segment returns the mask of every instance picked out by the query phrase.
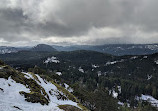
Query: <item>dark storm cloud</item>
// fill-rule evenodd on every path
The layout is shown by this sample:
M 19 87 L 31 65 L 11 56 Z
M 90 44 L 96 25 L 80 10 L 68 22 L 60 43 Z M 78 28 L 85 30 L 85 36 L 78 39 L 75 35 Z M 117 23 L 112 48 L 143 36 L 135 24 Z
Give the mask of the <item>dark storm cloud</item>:
M 69 42 L 89 44 L 119 43 L 148 43 L 158 42 L 158 24 L 157 26 L 158 18 L 157 9 L 158 0 L 96 0 L 65 0 L 61 1 L 57 0 L 11 0 L 1 0 L 0 3 L 0 43 L 5 41 L 10 42 L 21 41 L 30 43 L 32 40 L 40 42 L 48 42 L 52 41 L 52 43 L 58 42 L 65 43 Z

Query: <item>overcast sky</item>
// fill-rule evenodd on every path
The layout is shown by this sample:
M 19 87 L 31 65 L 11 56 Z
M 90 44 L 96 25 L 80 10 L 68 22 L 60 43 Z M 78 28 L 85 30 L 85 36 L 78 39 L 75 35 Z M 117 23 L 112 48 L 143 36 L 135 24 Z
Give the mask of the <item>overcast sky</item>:
M 64 45 L 73 44 L 89 44 L 94 45 L 114 43 L 158 43 L 158 0 L 0 0 L 0 45 L 20 46 L 25 45 L 34 45 L 39 43 L 56 44 Z

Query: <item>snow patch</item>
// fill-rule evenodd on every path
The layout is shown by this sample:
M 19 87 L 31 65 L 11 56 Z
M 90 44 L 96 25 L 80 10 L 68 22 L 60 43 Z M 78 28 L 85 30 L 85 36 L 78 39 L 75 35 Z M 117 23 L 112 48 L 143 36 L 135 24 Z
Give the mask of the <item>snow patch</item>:
M 25 78 L 30 79 L 31 79 L 28 75 L 24 75 Z
M 53 56 L 50 58 L 48 56 L 47 60 L 44 61 L 45 64 L 52 63 L 59 63 L 61 61 L 57 60 L 57 58 Z
M 69 91 L 69 92 L 73 92 L 73 90 L 70 86 L 65 83 L 64 82 L 65 88 L 65 89 Z
M 121 86 L 117 86 L 119 93 L 120 95 L 121 93 Z
M 113 90 L 112 92 L 112 96 L 115 98 L 119 97 L 118 96 L 118 93 Z
M 118 97 L 118 93 L 116 92 L 114 91 L 116 90 L 109 90 L 109 96 L 111 93 L 113 98 L 117 98 Z
M 98 77 L 102 75 L 101 71 L 96 72 L 98 73 Z
M 108 62 L 107 61 L 106 66 L 108 65 L 112 65 L 120 62 L 124 62 L 124 59 L 119 60 L 121 61 L 116 61 Z
M 147 80 L 150 80 L 152 77 L 152 75 L 147 75 Z
M 118 104 L 119 105 L 123 106 L 124 104 L 124 103 L 119 101 Z
M 132 60 L 138 58 L 137 56 L 134 56 L 130 58 Z
M 84 73 L 84 71 L 80 66 L 78 70 L 83 73 Z
M 23 73 L 25 78 L 30 79 L 34 79 L 34 78 L 30 73 L 26 72 L 21 72 Z
M 100 66 L 93 64 L 92 63 L 92 68 L 98 68 Z
M 141 97 L 136 97 L 137 100 L 141 100 L 148 101 L 150 104 L 151 102 L 151 105 L 158 108 L 158 100 L 153 97 L 149 95 L 143 95 L 142 93 Z
M 60 76 L 61 75 L 63 74 L 60 72 L 56 72 L 56 74 Z
M 106 65 L 110 65 L 118 63 L 116 62 L 118 61 L 114 61 L 112 62 L 107 62 Z
M 148 45 L 144 47 L 151 50 L 157 50 L 158 49 L 158 45 Z
M 158 60 L 157 60 L 155 62 L 158 66 Z
M 149 57 L 147 56 L 142 57 L 145 59 Z
M 124 48 L 120 47 L 116 47 L 116 48 L 122 50 L 126 50 Z

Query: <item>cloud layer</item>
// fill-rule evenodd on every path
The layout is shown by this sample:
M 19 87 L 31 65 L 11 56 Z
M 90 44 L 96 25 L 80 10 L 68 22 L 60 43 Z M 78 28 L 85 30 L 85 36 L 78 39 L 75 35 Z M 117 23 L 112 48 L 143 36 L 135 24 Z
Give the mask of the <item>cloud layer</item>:
M 0 45 L 12 45 L 16 46 L 21 45 L 33 45 L 39 43 L 59 44 L 64 45 L 64 43 L 73 44 L 94 44 L 119 43 L 154 43 L 158 42 L 158 16 L 157 12 L 158 8 L 157 6 L 158 2 L 157 0 L 74 0 L 61 0 L 63 1 L 55 0 L 0 0 Z

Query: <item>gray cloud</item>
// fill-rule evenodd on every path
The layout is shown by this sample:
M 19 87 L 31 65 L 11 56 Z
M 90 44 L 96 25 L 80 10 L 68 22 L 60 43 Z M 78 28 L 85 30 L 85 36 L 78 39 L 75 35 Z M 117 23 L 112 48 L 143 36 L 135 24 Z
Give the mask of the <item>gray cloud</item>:
M 46 43 L 65 43 L 88 44 L 94 44 L 117 43 L 151 43 L 158 42 L 158 26 L 157 24 L 158 20 L 158 16 L 157 12 L 158 8 L 157 6 L 158 2 L 157 0 L 99 0 L 65 0 L 61 1 L 57 0 L 0 0 L 0 44 L 6 45 L 9 43 L 15 45 L 21 42 L 26 44 L 26 45 L 45 42 Z

